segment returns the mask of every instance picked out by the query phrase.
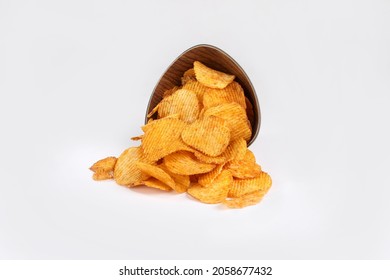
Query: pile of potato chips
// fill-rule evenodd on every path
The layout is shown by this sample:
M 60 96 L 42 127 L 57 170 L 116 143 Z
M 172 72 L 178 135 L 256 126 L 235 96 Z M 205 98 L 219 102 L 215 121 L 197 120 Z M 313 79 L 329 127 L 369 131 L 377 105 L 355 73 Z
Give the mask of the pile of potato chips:
M 245 97 L 243 88 L 234 80 L 235 76 L 220 72 L 209 68 L 200 62 L 194 61 L 194 67 L 186 71 L 182 78 L 182 85 L 166 91 L 161 102 L 150 112 L 148 123 L 142 127 L 144 134 L 133 139 L 142 141 L 141 146 L 128 148 L 118 157 L 108 157 L 97 162 L 90 168 L 94 172 L 93 179 L 98 180 L 113 179 L 119 184 L 124 186 L 133 187 L 142 185 L 166 191 L 174 191 L 178 193 L 187 193 L 201 202 L 212 204 L 222 203 L 231 208 L 240 208 L 258 203 L 271 187 L 272 182 L 270 176 L 264 172 L 256 162 L 254 154 L 247 148 L 247 143 L 250 139 L 252 134 L 250 121 L 254 116 L 250 101 Z

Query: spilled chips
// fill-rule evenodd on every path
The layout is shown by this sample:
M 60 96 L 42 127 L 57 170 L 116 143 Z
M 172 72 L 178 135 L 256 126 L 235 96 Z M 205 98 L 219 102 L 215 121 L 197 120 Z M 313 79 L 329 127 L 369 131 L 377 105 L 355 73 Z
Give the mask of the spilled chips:
M 184 72 L 181 80 L 181 84 L 166 90 L 160 103 L 148 113 L 148 123 L 142 127 L 144 134 L 131 139 L 142 142 L 140 146 L 128 148 L 118 157 L 108 157 L 98 161 L 90 167 L 94 180 L 114 179 L 119 185 L 130 187 L 145 186 L 165 191 L 173 191 L 177 193 L 187 193 L 194 198 L 204 203 L 213 204 L 221 203 L 230 208 L 241 208 L 257 204 L 269 190 L 272 184 L 271 177 L 263 171 L 257 163 L 254 155 L 247 147 L 247 142 L 251 139 L 254 116 L 253 107 L 250 100 L 245 96 L 244 91 L 240 84 L 235 80 L 235 76 L 212 69 L 195 60 L 193 67 Z

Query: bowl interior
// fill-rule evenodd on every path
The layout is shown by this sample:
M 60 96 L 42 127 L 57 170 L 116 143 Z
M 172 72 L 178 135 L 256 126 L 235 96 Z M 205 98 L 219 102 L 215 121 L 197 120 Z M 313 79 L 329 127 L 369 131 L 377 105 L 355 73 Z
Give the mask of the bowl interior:
M 236 61 L 226 53 L 218 48 L 210 45 L 197 45 L 187 50 L 183 53 L 171 64 L 163 75 L 154 89 L 148 104 L 146 115 L 160 102 L 165 91 L 181 84 L 181 77 L 185 71 L 193 67 L 193 61 L 199 61 L 211 68 L 216 70 L 235 75 L 236 76 L 236 80 L 243 88 L 246 96 L 253 106 L 254 118 L 252 124 L 252 137 L 248 143 L 248 147 L 255 140 L 258 134 L 261 120 L 260 109 L 255 90 L 249 78 Z M 147 117 L 145 117 L 145 124 L 147 121 Z

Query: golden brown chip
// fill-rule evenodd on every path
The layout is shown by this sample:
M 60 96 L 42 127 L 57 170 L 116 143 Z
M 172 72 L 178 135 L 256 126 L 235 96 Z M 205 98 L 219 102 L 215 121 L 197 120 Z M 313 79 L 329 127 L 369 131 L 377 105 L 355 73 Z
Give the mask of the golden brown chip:
M 164 163 L 167 168 L 173 173 L 181 175 L 190 175 L 204 173 L 211 171 L 216 165 L 214 164 L 204 163 L 197 160 L 193 153 L 186 151 L 180 151 L 167 155 L 164 159 Z
M 246 149 L 246 152 L 244 158 L 240 160 L 236 159 L 231 161 L 226 165 L 226 169 L 227 169 L 232 173 L 233 177 L 242 179 L 258 177 L 261 173 L 261 167 L 255 162 L 255 158 L 253 154 L 250 150 Z
M 131 147 L 124 151 L 119 157 L 116 163 L 114 170 L 114 178 L 116 182 L 120 185 L 131 186 L 135 183 L 141 180 L 142 176 L 141 170 L 136 166 L 136 162 L 142 161 L 146 161 L 140 147 Z
M 180 89 L 168 97 L 164 98 L 159 105 L 158 110 L 158 117 L 162 118 L 176 114 L 178 114 L 180 119 L 187 123 L 191 123 L 195 121 L 198 117 L 199 113 L 199 102 L 196 94 L 192 91 L 184 89 Z
M 136 165 L 142 172 L 148 174 L 148 175 L 157 179 L 170 187 L 170 188 L 175 189 L 175 183 L 174 181 L 169 174 L 168 174 L 162 169 L 157 166 L 141 162 L 137 162 Z
M 214 157 L 206 155 L 201 152 L 197 151 L 194 151 L 194 154 L 197 159 L 201 161 L 206 163 L 221 164 L 226 162 L 226 159 L 224 155 L 223 154 L 224 154 L 226 150 L 223 153 L 222 155 Z
M 163 99 L 171 95 L 179 89 L 181 88 L 177 86 L 174 87 L 165 91 L 164 92 L 162 97 Z
M 223 104 L 207 109 L 204 113 L 204 117 L 209 116 L 215 116 L 224 119 L 231 132 L 231 141 L 240 138 L 244 138 L 247 142 L 251 137 L 251 128 L 244 109 L 237 103 L 233 102 L 234 103 L 227 103 Z
M 161 102 L 159 103 L 148 113 L 147 118 L 152 118 L 153 115 L 157 112 L 159 107 L 161 103 Z
M 189 194 L 202 202 L 211 204 L 220 203 L 226 200 L 227 194 L 232 184 L 233 180 L 232 176 L 229 171 L 223 170 L 214 180 L 212 183 L 206 186 L 202 186 L 198 184 L 190 187 L 188 190 Z
M 172 172 L 166 167 L 164 163 L 163 163 L 159 165 L 159 167 L 172 177 L 171 178 L 175 181 L 175 185 L 173 188 L 177 193 L 181 193 L 186 192 L 188 188 L 190 185 L 190 176 L 188 175 L 182 175 L 176 174 Z
M 93 175 L 93 179 L 97 181 L 111 179 L 113 178 L 113 171 L 96 171 Z
M 116 163 L 117 159 L 116 157 L 107 157 L 105 158 L 100 160 L 93 164 L 90 168 L 90 170 L 94 172 L 103 171 L 113 171 Z
M 230 139 L 230 133 L 229 128 L 225 125 L 225 121 L 220 118 L 212 116 L 206 116 L 201 119 L 196 121 L 185 128 L 182 133 L 182 138 L 185 143 L 209 156 L 218 156 L 225 150 L 229 143 Z
M 179 150 L 187 149 L 185 144 L 181 138 L 181 134 L 187 124 L 181 120 L 174 118 L 165 118 L 163 119 L 156 120 L 151 123 L 144 126 L 143 129 L 145 133 L 142 140 L 142 150 L 145 155 L 145 158 L 152 162 L 155 162 L 169 154 Z
M 215 90 L 205 86 L 199 82 L 195 80 L 196 81 L 188 81 L 183 87 L 183 89 L 191 90 L 191 91 L 195 92 L 197 96 L 199 101 L 203 108 L 203 97 L 206 92 L 212 91 Z
M 241 179 L 253 178 L 257 177 L 262 173 L 260 165 L 256 164 L 257 163 L 250 165 L 245 165 L 245 161 L 241 161 L 239 165 L 233 164 L 229 164 L 227 169 L 232 173 L 233 177 Z
M 213 170 L 207 173 L 201 174 L 198 177 L 198 183 L 203 186 L 206 186 L 210 184 L 214 181 L 216 177 L 218 177 L 221 172 L 222 172 L 224 164 L 219 164 L 221 165 L 216 166 Z
M 230 208 L 236 209 L 254 205 L 258 203 L 259 203 L 266 193 L 265 191 L 259 191 L 261 190 L 246 194 L 240 197 L 236 198 L 229 199 L 224 201 L 223 204 Z
M 113 173 L 115 165 L 117 161 L 117 157 L 108 157 L 103 159 L 102 159 L 93 164 L 90 168 L 90 170 L 94 172 L 93 177 L 94 180 L 101 180 L 112 179 L 113 177 Z
M 246 141 L 242 138 L 238 138 L 230 142 L 230 143 L 226 149 L 222 154 L 226 161 L 240 160 L 244 159 L 245 155 L 247 151 L 247 145 Z
M 208 87 L 213 88 L 217 88 L 221 89 L 226 87 L 229 84 L 235 79 L 235 76 L 224 73 L 210 68 L 198 61 L 194 61 L 194 70 L 196 78 L 199 82 Z
M 154 188 L 159 189 L 165 191 L 171 191 L 172 189 L 172 188 L 155 178 L 149 178 L 149 179 L 135 183 L 134 186 L 140 186 L 144 185 L 145 186 Z
M 263 191 L 267 192 L 270 187 L 271 187 L 272 183 L 271 177 L 266 173 L 265 172 L 261 172 L 259 176 L 255 178 L 249 179 L 234 179 L 231 187 L 228 194 L 228 197 L 240 197 L 246 194 L 251 193 L 255 191 Z
M 233 82 L 223 89 L 216 89 L 210 90 L 205 92 L 203 98 L 203 104 L 206 109 L 226 103 L 230 103 L 234 102 L 240 105 L 245 111 L 246 105 L 244 91 L 240 85 L 236 82 Z
M 192 68 L 188 69 L 188 70 L 184 72 L 183 77 L 181 79 L 182 85 L 185 85 L 187 82 L 192 81 L 196 81 L 195 72 L 193 68 Z

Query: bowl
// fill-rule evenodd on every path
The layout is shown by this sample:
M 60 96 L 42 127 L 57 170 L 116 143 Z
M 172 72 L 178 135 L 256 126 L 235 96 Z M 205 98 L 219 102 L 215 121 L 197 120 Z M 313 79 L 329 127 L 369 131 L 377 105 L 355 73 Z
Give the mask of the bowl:
M 254 117 L 251 122 L 252 130 L 252 136 L 248 143 L 248 146 L 254 142 L 259 132 L 261 120 L 260 108 L 255 90 L 248 76 L 239 64 L 230 56 L 225 52 L 214 46 L 205 44 L 201 44 L 189 48 L 176 58 L 161 77 L 154 89 L 152 93 L 146 110 L 145 123 L 148 121 L 147 115 L 162 99 L 163 94 L 165 91 L 181 84 L 181 78 L 185 71 L 193 67 L 193 61 L 199 61 L 213 69 L 227 73 L 232 74 L 236 76 L 235 80 L 241 85 L 244 90 L 244 93 L 251 103 L 253 108 Z

